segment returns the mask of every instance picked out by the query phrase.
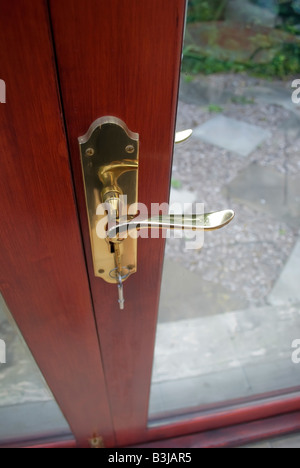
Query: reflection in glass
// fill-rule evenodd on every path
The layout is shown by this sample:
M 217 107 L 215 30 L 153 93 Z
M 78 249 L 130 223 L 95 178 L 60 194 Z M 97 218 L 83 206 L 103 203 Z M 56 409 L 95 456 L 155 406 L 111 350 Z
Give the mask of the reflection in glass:
M 15 323 L 7 308 L 2 296 L 0 294 L 0 344 L 2 343 L 0 350 L 0 445 L 10 442 L 40 439 L 54 435 L 57 437 L 69 434 L 70 430 L 59 409 L 53 397 Z
M 300 368 L 292 360 L 292 342 L 300 337 L 300 116 L 300 104 L 292 101 L 292 83 L 300 77 L 300 2 L 268 0 L 216 0 L 212 1 L 190 0 L 184 50 L 177 123 L 178 130 L 191 127 L 194 132 L 190 140 L 175 148 L 170 201 L 186 203 L 205 202 L 205 212 L 230 208 L 236 212 L 236 219 L 221 231 L 206 233 L 203 250 L 186 251 L 184 240 L 167 239 L 150 406 L 150 417 L 166 414 L 176 415 L 184 410 L 225 405 L 233 402 L 300 390 Z

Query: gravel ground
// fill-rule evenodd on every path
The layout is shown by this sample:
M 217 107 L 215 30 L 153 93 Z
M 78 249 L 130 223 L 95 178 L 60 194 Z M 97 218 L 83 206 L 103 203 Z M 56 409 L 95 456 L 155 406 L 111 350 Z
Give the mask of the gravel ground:
M 172 178 L 182 182 L 182 188 L 196 192 L 198 202 L 205 202 L 205 211 L 231 208 L 236 211 L 236 219 L 232 224 L 222 230 L 206 234 L 204 248 L 198 251 L 185 251 L 185 240 L 169 239 L 166 248 L 166 257 L 182 264 L 188 269 L 197 273 L 204 279 L 223 286 L 247 300 L 250 305 L 260 306 L 267 304 L 267 297 L 290 255 L 299 234 L 296 229 L 274 217 L 271 213 L 266 213 L 252 207 L 245 203 L 227 199 L 226 188 L 241 172 L 254 163 L 263 167 L 270 166 L 280 173 L 289 174 L 290 180 L 300 173 L 300 137 L 290 130 L 293 126 L 297 131 L 297 122 L 295 114 L 279 105 L 269 105 L 253 102 L 235 103 L 230 100 L 222 105 L 222 114 L 272 131 L 273 136 L 266 141 L 247 158 L 238 155 L 205 143 L 195 138 L 175 148 Z M 270 87 L 270 83 L 241 75 L 218 75 L 204 78 L 209 81 L 212 87 L 228 91 L 237 96 L 243 96 L 244 90 L 251 86 L 258 86 Z M 207 106 L 191 104 L 180 101 L 178 109 L 177 129 L 194 128 L 215 116 Z M 291 81 L 284 83 L 272 83 L 272 87 L 279 86 L 287 89 L 290 85 Z

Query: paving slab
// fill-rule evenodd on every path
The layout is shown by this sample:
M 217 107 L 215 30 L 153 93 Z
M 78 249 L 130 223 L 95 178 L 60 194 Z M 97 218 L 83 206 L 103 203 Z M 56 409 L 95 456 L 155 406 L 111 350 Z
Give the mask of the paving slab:
M 152 384 L 151 387 L 150 397 L 149 404 L 149 415 L 153 416 L 157 414 L 162 414 L 165 410 L 163 402 L 161 386 L 161 384 Z
M 55 401 L 47 401 L 43 402 L 37 402 L 17 405 L 6 407 L 0 407 L 0 438 L 1 444 L 10 443 L 14 441 L 26 440 L 27 439 L 32 440 L 50 437 L 57 439 L 57 435 L 66 436 L 70 437 L 71 433 L 69 427 Z
M 261 362 L 258 362 L 252 365 L 248 364 L 244 367 L 245 376 L 251 388 L 251 394 L 255 395 L 267 393 L 270 391 L 283 390 L 287 388 L 300 387 L 300 370 L 299 365 L 293 364 L 291 360 L 291 353 L 286 351 L 285 356 L 278 357 L 276 361 L 267 360 L 267 358 L 265 363 Z M 273 353 L 277 356 L 280 353 Z
M 300 310 L 300 306 L 289 307 L 285 305 L 280 307 L 270 306 L 247 309 L 229 313 L 158 324 L 156 342 L 152 386 L 151 414 L 160 413 L 162 406 L 164 411 L 168 411 L 230 400 L 293 387 L 300 386 L 300 367 L 292 362 L 292 342 L 298 337 Z
M 300 302 L 300 239 L 299 239 L 289 259 L 284 268 L 273 289 L 268 297 L 268 302 L 273 305 L 278 305 L 298 303 Z
M 26 344 L 19 333 L 17 327 L 5 305 L 1 295 L 0 296 L 0 338 L 4 340 L 6 344 L 6 356 L 7 360 L 6 364 L 0 364 L 0 408 L 13 405 L 19 405 L 30 402 L 53 400 L 53 397 L 38 368 Z
M 300 105 L 293 103 L 292 98 L 292 92 L 295 90 L 291 88 L 288 90 L 278 86 L 279 85 L 272 85 L 270 82 L 270 85 L 262 86 L 248 87 L 245 91 L 244 95 L 249 98 L 253 98 L 257 102 L 267 105 L 277 105 L 282 107 L 293 113 L 298 119 L 300 118 Z
M 159 321 L 160 323 L 192 318 L 203 317 L 209 315 L 214 315 L 231 311 L 243 309 L 247 306 L 247 302 L 236 293 L 225 288 L 220 284 L 204 280 L 199 275 L 188 270 L 182 264 L 166 259 L 164 264 L 160 303 L 159 312 Z
M 170 412 L 187 408 L 191 408 L 221 402 L 228 400 L 251 395 L 250 389 L 242 369 L 238 368 L 224 371 L 221 370 L 216 373 L 206 374 L 197 377 L 168 381 L 152 385 L 150 402 L 150 414 L 152 417 L 157 416 L 162 412 Z M 161 402 L 157 400 L 156 396 L 159 392 Z
M 267 27 L 274 28 L 276 25 L 277 14 L 276 13 L 276 4 L 274 0 L 270 0 L 267 4 L 268 8 L 261 7 L 261 5 L 256 5 L 252 3 L 248 0 L 228 0 L 225 15 L 226 20 L 228 20 L 238 24 L 244 24 L 249 26 L 249 24 L 259 24 Z
M 191 208 L 193 203 L 197 201 L 197 196 L 196 192 L 188 191 L 190 190 L 181 189 L 177 189 L 172 187 L 170 193 L 170 203 L 169 201 L 170 206 L 174 205 L 175 209 L 177 207 L 176 214 L 184 214 L 184 213 L 188 214 Z
M 299 337 L 297 333 L 300 314 L 300 306 L 289 307 L 285 305 L 278 307 L 270 306 L 255 308 L 256 307 L 229 313 L 158 324 L 156 342 L 153 381 L 160 382 L 198 376 L 223 370 L 241 367 L 246 368 L 254 364 L 269 365 L 273 369 L 274 362 L 278 362 L 278 370 L 279 376 L 283 368 L 288 368 L 296 373 L 296 378 L 300 381 L 299 366 L 292 363 L 292 342 Z M 285 388 L 286 382 L 283 378 L 281 388 Z M 268 391 L 268 383 L 266 379 L 265 386 Z M 279 365 L 282 360 L 283 366 Z
M 270 214 L 278 221 L 285 223 L 297 230 L 300 228 L 300 174 L 293 176 L 279 172 L 276 168 L 261 165 L 253 163 L 244 170 L 228 185 L 223 190 L 224 195 L 228 198 L 240 202 L 242 202 L 258 211 Z
M 279 439 L 271 440 L 270 441 L 272 448 L 286 448 L 284 449 L 291 448 L 300 448 L 300 435 L 298 434 Z
M 260 145 L 267 139 L 271 137 L 271 132 L 260 127 L 230 118 L 223 115 L 219 115 L 199 126 L 194 129 L 194 137 L 199 139 L 205 142 L 235 153 L 243 157 L 247 157 Z

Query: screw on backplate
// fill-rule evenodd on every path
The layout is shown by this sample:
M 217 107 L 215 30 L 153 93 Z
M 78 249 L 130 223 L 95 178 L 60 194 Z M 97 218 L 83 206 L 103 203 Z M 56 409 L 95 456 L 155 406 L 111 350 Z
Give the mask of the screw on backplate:
M 130 154 L 134 153 L 135 149 L 133 145 L 127 145 L 125 149 L 126 152 Z
M 90 438 L 89 441 L 90 448 L 105 448 L 104 442 L 102 437 L 98 437 L 94 436 L 91 440 Z
M 85 156 L 88 157 L 92 157 L 95 153 L 94 149 L 92 148 L 87 148 L 85 152 Z

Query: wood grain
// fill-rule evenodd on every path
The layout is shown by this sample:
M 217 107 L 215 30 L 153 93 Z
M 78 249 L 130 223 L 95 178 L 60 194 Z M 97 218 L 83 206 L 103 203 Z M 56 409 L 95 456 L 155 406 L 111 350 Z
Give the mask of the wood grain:
M 50 0 L 50 7 L 64 108 L 79 210 L 103 359 L 103 363 L 118 445 L 124 445 L 144 439 L 146 431 L 154 345 L 164 248 L 164 240 L 144 239 L 138 241 L 138 273 L 129 278 L 124 285 L 126 304 L 123 312 L 118 309 L 116 286 L 107 284 L 93 275 L 87 219 L 77 138 L 85 133 L 94 119 L 107 115 L 112 115 L 124 120 L 130 129 L 140 134 L 139 202 L 145 203 L 150 211 L 151 203 L 160 203 L 168 201 L 176 112 L 185 7 L 185 0 L 76 0 Z
M 0 203 L 2 220 L 0 234 L 0 283 L 1 291 L 24 337 L 71 427 L 79 445 L 88 446 L 87 439 L 96 431 L 106 438 L 106 445 L 114 445 L 114 439 L 91 300 L 73 191 L 67 147 L 57 89 L 57 85 L 47 6 L 43 0 L 0 0 L 0 72 L 7 85 L 7 103 L 0 105 L 0 146 L 1 164 Z

